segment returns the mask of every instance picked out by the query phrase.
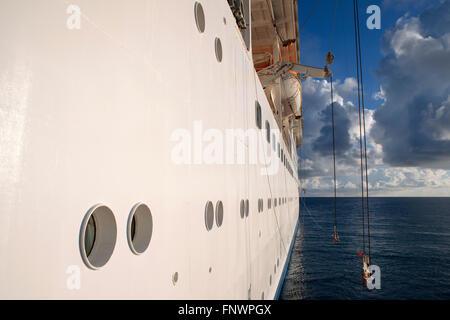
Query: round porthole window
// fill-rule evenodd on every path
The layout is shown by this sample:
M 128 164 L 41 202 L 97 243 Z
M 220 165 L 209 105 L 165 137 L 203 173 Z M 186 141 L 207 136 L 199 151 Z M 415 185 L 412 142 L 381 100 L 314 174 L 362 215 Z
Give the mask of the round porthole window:
M 222 201 L 219 200 L 216 204 L 215 216 L 216 222 L 217 227 L 220 227 L 222 225 L 223 221 L 223 206 Z
M 202 33 L 205 31 L 205 17 L 202 5 L 198 2 L 195 2 L 194 8 L 194 12 L 196 24 L 197 27 L 199 32 Z
M 178 283 L 178 279 L 179 277 L 178 272 L 175 272 L 172 276 L 172 281 L 173 285 L 176 285 L 177 281 Z
M 270 144 L 270 125 L 268 121 L 266 120 L 265 124 L 266 130 L 266 139 L 269 144 Z
M 79 242 L 81 255 L 84 263 L 90 268 L 94 270 L 98 269 L 105 265 L 109 260 L 114 250 L 117 236 L 117 227 L 113 212 L 106 205 L 98 204 L 89 209 L 84 218 L 81 225 Z
M 255 110 L 256 124 L 259 129 L 263 128 L 262 127 L 262 118 L 261 107 L 258 101 L 255 101 Z
M 240 202 L 240 215 L 242 219 L 245 217 L 245 202 L 246 201 L 242 200 Z
M 218 38 L 216 38 L 215 41 L 215 52 L 217 61 L 220 62 L 222 61 L 222 47 L 221 40 Z
M 214 221 L 214 209 L 213 205 L 211 201 L 208 201 L 205 207 L 205 224 L 206 228 L 208 231 L 212 229 Z
M 130 248 L 133 253 L 138 255 L 144 252 L 148 247 L 150 243 L 152 237 L 153 227 L 153 221 L 151 212 L 149 208 L 146 204 L 142 203 L 137 203 L 132 209 L 130 213 L 128 218 L 127 229 L 127 235 L 128 243 Z
M 247 218 L 249 215 L 249 200 L 247 200 L 249 199 L 245 200 L 245 214 Z

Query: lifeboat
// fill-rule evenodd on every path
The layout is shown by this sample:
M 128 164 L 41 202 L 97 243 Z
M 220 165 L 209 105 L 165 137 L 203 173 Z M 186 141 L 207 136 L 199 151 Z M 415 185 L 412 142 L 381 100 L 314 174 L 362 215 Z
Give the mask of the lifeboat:
M 281 97 L 282 103 L 288 107 L 284 109 L 283 116 L 294 115 L 296 117 L 301 116 L 301 104 L 302 100 L 301 95 L 301 84 L 299 80 L 295 75 L 289 73 L 282 78 L 281 85 Z

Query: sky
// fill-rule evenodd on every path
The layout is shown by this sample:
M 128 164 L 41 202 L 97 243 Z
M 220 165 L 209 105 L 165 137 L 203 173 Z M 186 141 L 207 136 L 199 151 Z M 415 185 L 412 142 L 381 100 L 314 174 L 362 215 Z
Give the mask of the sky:
M 368 152 L 369 196 L 450 196 L 450 0 L 359 0 L 360 25 Z M 336 57 L 330 68 L 333 73 L 334 84 L 336 151 L 338 190 L 338 196 L 361 196 L 361 188 L 358 115 L 353 13 L 353 0 L 338 0 L 334 32 L 332 28 L 335 0 L 319 0 L 311 16 L 310 14 L 317 0 L 299 0 L 300 48 L 301 63 L 316 66 L 324 66 L 326 53 L 331 50 Z M 304 114 L 303 144 L 299 151 L 300 173 L 307 196 L 331 196 L 333 192 L 331 147 L 332 143 L 330 96 L 330 83 L 326 80 L 309 78 L 302 83 L 303 110 Z M 370 15 L 365 12 L 370 5 L 378 5 L 381 10 L 381 28 L 371 30 L 366 27 L 366 21 Z

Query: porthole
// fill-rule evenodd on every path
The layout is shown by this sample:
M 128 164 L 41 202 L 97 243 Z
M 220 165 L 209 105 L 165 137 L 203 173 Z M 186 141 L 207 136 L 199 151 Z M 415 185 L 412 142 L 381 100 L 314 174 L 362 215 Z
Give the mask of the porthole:
M 271 209 L 271 199 L 268 199 L 268 209 Z
M 205 215 L 205 224 L 206 228 L 208 231 L 212 229 L 214 222 L 214 209 L 213 205 L 211 201 L 209 201 L 206 203 L 204 215 Z
M 270 287 L 272 284 L 272 275 L 270 275 L 269 282 Z
M 221 40 L 218 38 L 216 38 L 215 41 L 215 50 L 216 58 L 219 63 L 222 62 L 222 47 Z
M 263 212 L 264 210 L 264 203 L 263 199 L 260 199 L 260 212 Z
M 172 276 L 172 281 L 173 285 L 176 285 L 177 281 L 178 283 L 178 279 L 179 277 L 178 272 L 175 272 Z
M 127 229 L 127 237 L 128 243 L 130 248 L 133 253 L 138 255 L 144 252 L 148 247 L 150 243 L 152 237 L 153 227 L 153 220 L 151 212 L 149 208 L 146 204 L 142 203 L 137 203 L 132 209 L 130 213 L 128 218 Z
M 203 33 L 205 30 L 205 17 L 202 5 L 198 2 L 195 2 L 194 8 L 194 12 L 196 24 L 197 28 L 200 33 Z
M 84 245 L 86 254 L 89 258 L 89 256 L 91 252 L 95 241 L 96 233 L 96 225 L 94 217 L 91 215 L 86 226 L 85 235 L 85 243 Z
M 261 107 L 258 101 L 256 101 L 255 104 L 255 112 L 256 122 L 257 128 L 261 129 L 262 127 L 262 122 Z
M 262 300 L 264 300 L 264 292 L 262 292 L 261 299 Z
M 276 142 L 275 133 L 274 135 L 273 133 L 272 138 L 273 144 L 272 142 L 273 148 L 274 153 L 276 150 Z
M 270 125 L 268 121 L 266 120 L 265 124 L 266 130 L 266 139 L 269 144 L 270 144 Z
M 274 201 L 274 207 L 277 207 L 277 198 L 275 198 Z
M 215 214 L 215 218 L 217 227 L 219 227 L 222 225 L 223 221 L 223 206 L 222 201 L 218 200 L 216 204 Z
M 240 215 L 242 219 L 245 217 L 245 202 L 246 201 L 242 200 L 240 202 Z
M 245 214 L 247 218 L 249 215 L 249 201 L 248 198 L 245 202 Z
M 98 269 L 105 265 L 109 260 L 114 250 L 117 236 L 117 227 L 113 212 L 106 205 L 98 204 L 89 209 L 84 218 L 81 224 L 79 242 L 81 255 L 83 260 L 87 267 L 94 270 Z
M 280 145 L 278 142 L 278 156 L 280 159 Z

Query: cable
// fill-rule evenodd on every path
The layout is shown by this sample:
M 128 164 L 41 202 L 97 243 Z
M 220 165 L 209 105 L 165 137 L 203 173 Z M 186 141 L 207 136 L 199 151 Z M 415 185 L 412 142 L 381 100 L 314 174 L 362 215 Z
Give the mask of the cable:
M 274 212 L 275 222 L 276 220 L 277 227 L 280 237 L 281 243 L 283 247 L 286 254 L 288 253 L 287 248 L 287 247 L 284 242 L 277 216 L 276 217 L 276 212 L 274 204 L 272 207 Z M 272 188 L 271 188 L 269 175 L 268 173 L 267 166 L 264 166 L 266 171 L 266 175 L 268 183 L 269 190 L 271 199 L 273 200 Z M 264 160 L 264 162 L 267 163 L 265 150 L 264 152 L 263 150 Z M 260 132 L 260 137 L 264 142 L 264 137 L 262 136 L 262 132 L 260 129 L 259 134 Z M 256 78 L 254 76 L 255 85 L 255 89 L 256 87 Z M 282 137 L 282 135 L 279 136 Z
M 334 106 L 334 101 L 333 82 L 333 78 L 331 75 L 330 80 L 330 96 L 331 102 L 332 124 L 332 146 L 333 168 L 334 192 L 334 241 L 336 244 L 339 240 L 337 230 L 337 189 L 336 168 L 336 164 L 335 141 L 335 129 Z M 332 54 L 332 39 L 333 41 L 335 23 L 336 15 L 338 0 L 335 0 L 334 11 L 330 36 L 330 50 L 327 56 L 327 65 L 332 63 L 334 58 Z
M 361 208 L 362 216 L 362 229 L 363 249 L 363 253 L 365 256 L 365 228 L 364 215 L 365 217 L 364 210 L 364 177 L 362 148 L 362 143 L 361 108 L 361 102 L 360 79 L 359 59 L 358 42 L 358 32 L 359 28 L 357 26 L 357 7 L 356 0 L 353 0 L 354 19 L 355 41 L 356 66 L 357 70 L 358 95 L 358 103 L 359 125 L 359 129 L 360 133 L 359 137 L 360 147 L 360 153 L 361 175 L 361 198 L 362 204 Z
M 359 27 L 359 13 L 357 9 L 357 14 L 358 36 L 358 40 L 359 62 L 359 66 L 361 77 L 360 82 L 361 80 L 361 97 L 363 116 L 363 122 L 364 144 L 365 170 L 366 186 L 366 203 L 367 225 L 368 248 L 368 252 L 369 260 L 371 255 L 370 244 L 370 218 L 369 205 L 368 182 L 368 175 L 367 152 L 366 134 L 365 123 L 365 108 L 364 95 L 363 76 L 362 62 L 361 45 Z M 358 0 L 356 0 L 356 7 L 358 10 Z
M 333 17 L 331 33 L 330 38 L 330 43 L 329 48 L 330 46 L 330 50 L 332 53 L 332 42 L 334 34 L 335 21 L 337 9 L 338 0 L 335 0 L 334 13 Z
M 312 15 L 319 1 L 320 0 L 316 0 L 313 7 L 310 11 L 306 19 L 305 20 L 305 21 L 299 29 L 299 33 L 301 32 L 306 25 L 308 21 Z
M 338 241 L 337 228 L 337 203 L 336 205 L 337 199 L 337 191 L 336 170 L 336 166 L 335 145 L 335 128 L 334 109 L 334 105 L 333 84 L 333 78 L 332 75 L 330 79 L 331 89 L 331 102 L 332 124 L 332 143 L 333 163 L 333 167 L 334 189 L 334 241 L 336 242 Z

